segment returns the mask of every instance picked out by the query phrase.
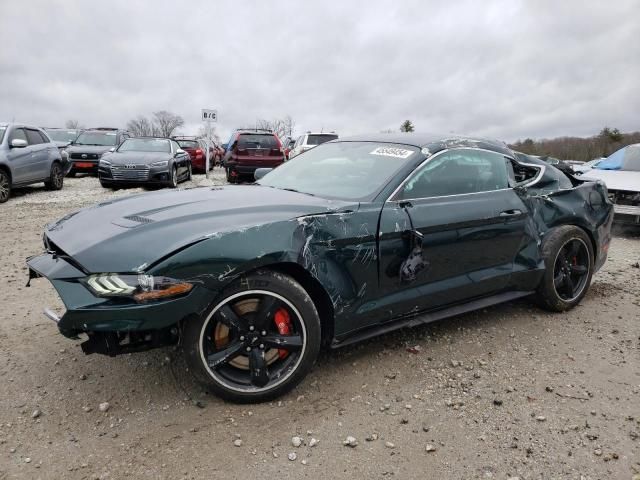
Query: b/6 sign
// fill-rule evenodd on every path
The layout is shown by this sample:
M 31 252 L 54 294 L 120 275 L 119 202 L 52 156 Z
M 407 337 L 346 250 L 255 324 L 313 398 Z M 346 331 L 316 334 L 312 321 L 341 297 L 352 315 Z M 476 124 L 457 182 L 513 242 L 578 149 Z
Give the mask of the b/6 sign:
M 206 109 L 202 109 L 201 111 L 202 117 L 202 121 L 211 121 L 216 122 L 217 120 L 217 110 Z

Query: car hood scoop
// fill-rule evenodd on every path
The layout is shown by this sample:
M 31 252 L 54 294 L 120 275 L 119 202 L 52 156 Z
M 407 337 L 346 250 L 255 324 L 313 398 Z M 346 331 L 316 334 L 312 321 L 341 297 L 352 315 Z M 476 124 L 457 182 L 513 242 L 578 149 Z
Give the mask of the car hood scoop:
M 328 213 L 355 207 L 353 202 L 330 200 L 304 194 L 255 185 L 227 186 L 214 190 L 205 187 L 186 190 L 170 190 L 127 196 L 104 202 L 69 215 L 46 227 L 46 235 L 68 255 L 90 272 L 122 272 L 139 271 L 180 249 L 221 233 L 240 231 L 254 226 L 294 219 L 300 216 Z

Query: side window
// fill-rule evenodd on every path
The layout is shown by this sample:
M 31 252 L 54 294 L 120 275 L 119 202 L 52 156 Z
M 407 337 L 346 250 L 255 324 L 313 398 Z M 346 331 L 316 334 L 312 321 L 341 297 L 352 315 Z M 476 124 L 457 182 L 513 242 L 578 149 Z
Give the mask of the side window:
M 427 163 L 410 178 L 399 195 L 399 199 L 412 199 L 474 193 L 504 189 L 509 188 L 509 183 L 507 167 L 507 159 L 501 153 L 470 149 L 460 149 L 443 153 Z
M 44 143 L 42 137 L 38 131 L 30 129 L 26 129 L 26 134 L 30 145 L 35 145 Z
M 41 130 L 38 131 L 39 134 L 42 138 L 43 143 L 50 143 L 51 141 L 51 140 L 47 134 L 47 133 Z
M 12 140 L 17 139 L 23 140 L 27 142 L 28 142 L 28 140 L 25 132 L 24 129 L 19 128 L 17 129 L 13 129 L 9 138 L 9 144 Z

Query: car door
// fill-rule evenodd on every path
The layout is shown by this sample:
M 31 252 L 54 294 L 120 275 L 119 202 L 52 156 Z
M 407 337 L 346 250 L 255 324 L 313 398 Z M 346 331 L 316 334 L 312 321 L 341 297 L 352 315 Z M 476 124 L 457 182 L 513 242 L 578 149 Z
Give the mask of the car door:
M 509 184 L 508 165 L 509 160 L 503 153 L 471 148 L 461 148 L 442 152 L 426 160 L 401 186 L 384 206 L 381 214 L 379 243 L 381 304 L 386 306 L 390 317 L 442 307 L 501 292 L 508 286 L 516 255 L 523 241 L 528 210 Z
M 32 153 L 32 165 L 34 177 L 40 180 L 48 178 L 50 175 L 51 162 L 50 153 L 51 153 L 50 148 L 53 145 L 36 129 L 26 128 L 25 130 Z
M 28 145 L 21 148 L 14 147 L 10 147 L 7 156 L 12 175 L 12 183 L 19 184 L 34 181 L 37 177 L 37 170 L 34 166 L 35 159 L 32 156 L 32 146 Z M 26 132 L 23 128 L 14 128 L 9 132 L 8 145 L 11 146 L 11 142 L 15 139 L 23 140 L 29 144 Z

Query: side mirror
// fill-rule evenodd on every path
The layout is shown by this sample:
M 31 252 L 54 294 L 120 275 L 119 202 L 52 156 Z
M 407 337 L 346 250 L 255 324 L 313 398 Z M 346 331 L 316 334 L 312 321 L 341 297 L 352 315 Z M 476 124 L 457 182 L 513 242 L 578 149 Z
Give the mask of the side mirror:
M 255 170 L 254 174 L 254 178 L 256 181 L 261 179 L 262 178 L 267 174 L 273 170 L 273 168 L 259 168 Z
M 11 148 L 23 148 L 28 146 L 28 142 L 22 139 L 13 139 L 10 144 Z
M 116 148 L 114 147 L 113 147 L 109 149 L 109 152 L 115 152 Z
M 186 152 L 182 149 L 177 149 L 176 152 L 177 155 L 180 155 L 185 153 Z

